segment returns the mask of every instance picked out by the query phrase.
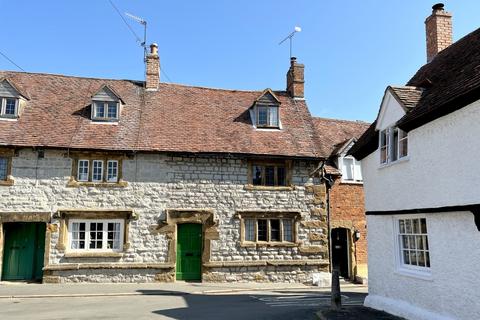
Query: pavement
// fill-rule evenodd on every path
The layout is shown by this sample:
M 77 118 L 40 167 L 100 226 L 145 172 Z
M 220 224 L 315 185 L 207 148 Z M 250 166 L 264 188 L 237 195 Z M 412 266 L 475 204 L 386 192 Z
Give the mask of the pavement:
M 323 306 L 320 311 L 317 312 L 316 315 L 319 320 L 373 320 L 371 319 L 380 320 L 404 320 L 404 318 L 397 317 L 387 313 L 369 308 L 362 306 L 348 305 L 350 306 L 343 306 L 340 310 L 336 311 L 332 310 L 327 306 Z
M 315 314 L 319 309 L 330 305 L 330 289 L 297 284 L 245 283 L 201 283 L 187 282 L 132 284 L 30 284 L 14 282 L 0 282 L 0 320 L 16 320 L 32 318 L 39 319 L 150 319 L 241 320 L 248 319 L 303 320 L 313 320 L 318 319 Z M 345 306 L 362 306 L 368 287 L 342 282 L 342 297 Z

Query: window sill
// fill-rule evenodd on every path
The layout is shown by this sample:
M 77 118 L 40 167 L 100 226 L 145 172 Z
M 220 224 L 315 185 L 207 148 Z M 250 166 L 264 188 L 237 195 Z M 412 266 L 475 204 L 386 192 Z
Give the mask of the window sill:
M 18 116 L 9 117 L 7 116 L 0 116 L 0 121 L 16 121 L 18 120 Z
M 299 244 L 292 242 L 265 242 L 261 241 L 259 242 L 255 242 L 243 241 L 245 242 L 241 242 L 240 246 L 245 248 L 249 248 L 268 247 L 297 247 L 300 245 Z
M 123 252 L 66 252 L 63 257 L 70 258 L 97 258 L 101 257 L 106 258 L 119 258 L 123 257 Z
M 14 180 L 11 178 L 7 178 L 7 180 L 0 180 L 0 186 L 10 186 L 14 185 Z
M 409 156 L 405 156 L 405 157 L 399 159 L 395 161 L 386 163 L 384 164 L 380 164 L 379 169 L 381 169 L 392 166 L 396 164 L 397 164 L 409 161 Z
M 419 279 L 427 281 L 433 281 L 432 275 L 430 270 L 421 270 L 413 269 L 406 267 L 397 267 L 394 272 L 395 274 L 412 278 Z
M 75 181 L 77 180 L 71 178 L 67 184 L 67 187 L 79 187 L 84 186 L 88 187 L 109 188 L 123 188 L 128 186 L 128 183 L 125 181 L 119 181 L 115 183 L 103 182 L 89 182 Z
M 244 189 L 248 191 L 256 191 L 254 190 L 263 191 L 291 191 L 295 190 L 295 186 L 258 186 L 250 184 L 246 185 L 245 185 Z
M 363 181 L 356 181 L 346 180 L 342 180 L 341 183 L 342 184 L 360 185 L 363 185 Z

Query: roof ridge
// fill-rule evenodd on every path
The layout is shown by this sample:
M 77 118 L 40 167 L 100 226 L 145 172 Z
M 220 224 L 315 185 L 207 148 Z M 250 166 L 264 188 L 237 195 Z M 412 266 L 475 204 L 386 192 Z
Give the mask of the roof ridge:
M 324 120 L 338 122 L 354 123 L 359 124 L 364 124 L 369 125 L 371 124 L 367 122 L 362 120 L 350 120 L 346 119 L 328 118 L 324 117 L 312 116 L 312 119 L 316 120 L 316 119 L 320 120 Z

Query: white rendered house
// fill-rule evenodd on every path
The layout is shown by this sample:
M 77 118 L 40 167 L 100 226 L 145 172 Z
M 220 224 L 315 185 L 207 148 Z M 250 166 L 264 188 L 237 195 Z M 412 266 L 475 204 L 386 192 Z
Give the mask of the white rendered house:
M 364 305 L 410 319 L 461 320 L 480 319 L 480 167 L 478 161 L 480 150 L 480 28 L 451 45 L 451 15 L 443 10 L 443 5 L 434 5 L 432 15 L 426 19 L 428 61 L 405 86 L 386 88 L 377 119 L 349 152 L 362 162 L 368 231 L 369 293 Z

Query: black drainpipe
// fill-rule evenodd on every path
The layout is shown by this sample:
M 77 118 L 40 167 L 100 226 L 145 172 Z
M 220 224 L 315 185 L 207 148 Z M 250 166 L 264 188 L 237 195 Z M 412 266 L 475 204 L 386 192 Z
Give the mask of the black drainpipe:
M 330 191 L 333 185 L 334 181 L 331 176 L 327 177 L 326 175 L 325 179 L 326 191 L 326 199 L 327 221 L 327 243 L 328 247 L 329 263 L 329 272 L 332 272 L 332 261 L 331 250 L 331 235 L 330 214 Z

